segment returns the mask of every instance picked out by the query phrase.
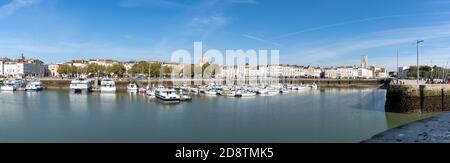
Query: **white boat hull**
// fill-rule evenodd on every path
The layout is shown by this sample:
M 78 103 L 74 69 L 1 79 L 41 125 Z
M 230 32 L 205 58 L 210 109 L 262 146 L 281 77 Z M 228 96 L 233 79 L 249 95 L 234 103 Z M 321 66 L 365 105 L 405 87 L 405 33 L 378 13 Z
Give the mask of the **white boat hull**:
M 245 93 L 241 94 L 240 98 L 241 97 L 256 97 L 256 93 Z
M 205 91 L 204 93 L 205 95 L 216 96 L 217 94 L 217 92 L 209 91 Z
M 116 87 L 101 87 L 100 90 L 101 92 L 106 93 L 112 93 L 116 92 Z
M 2 86 L 1 89 L 3 91 L 16 91 L 17 89 L 17 87 L 13 86 Z

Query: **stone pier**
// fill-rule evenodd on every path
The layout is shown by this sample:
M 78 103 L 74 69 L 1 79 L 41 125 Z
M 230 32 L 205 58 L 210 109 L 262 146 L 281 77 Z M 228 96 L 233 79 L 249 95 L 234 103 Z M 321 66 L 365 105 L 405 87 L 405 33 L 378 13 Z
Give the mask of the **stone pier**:
M 386 100 L 386 104 L 385 108 L 387 112 L 404 113 L 418 113 L 435 112 L 450 111 L 450 85 L 442 84 L 415 85 L 399 85 L 393 84 L 388 87 L 387 91 Z

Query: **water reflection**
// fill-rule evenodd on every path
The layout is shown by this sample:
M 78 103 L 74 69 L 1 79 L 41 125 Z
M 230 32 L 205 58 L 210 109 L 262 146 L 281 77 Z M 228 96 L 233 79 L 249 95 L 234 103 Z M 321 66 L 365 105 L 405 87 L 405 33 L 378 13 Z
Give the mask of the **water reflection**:
M 85 112 L 89 109 L 88 98 L 91 95 L 86 94 L 82 94 L 68 93 L 69 100 L 69 104 L 68 104 L 70 109 L 79 112 Z M 63 95 L 66 93 L 60 93 Z
M 327 89 L 293 92 L 281 95 L 249 98 L 233 98 L 213 96 L 193 95 L 193 102 L 183 102 L 179 104 L 164 104 L 145 95 L 124 93 L 108 94 L 97 93 L 85 94 L 73 94 L 66 91 L 45 91 L 33 93 L 21 92 L 0 92 L 0 141 L 14 141 L 19 137 L 28 140 L 40 140 L 44 142 L 50 142 L 67 141 L 67 136 L 74 142 L 183 142 L 187 143 L 204 142 L 332 142 L 358 142 L 385 130 L 426 116 L 408 116 L 383 112 L 385 97 L 385 91 L 376 89 Z

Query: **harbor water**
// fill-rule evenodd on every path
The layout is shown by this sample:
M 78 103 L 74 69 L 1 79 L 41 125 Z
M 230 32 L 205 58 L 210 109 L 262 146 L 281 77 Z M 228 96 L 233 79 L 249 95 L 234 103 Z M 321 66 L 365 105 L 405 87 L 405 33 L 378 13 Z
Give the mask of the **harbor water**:
M 96 93 L 84 94 L 72 94 L 67 91 L 13 92 L 0 91 L 0 142 L 105 142 L 132 143 L 137 142 L 160 143 L 177 143 L 216 142 L 220 143 L 235 142 L 258 143 L 344 142 L 359 142 L 388 129 L 426 117 L 431 115 L 403 114 L 384 113 L 386 90 L 367 88 L 324 88 L 317 90 L 309 90 L 267 97 L 260 96 L 249 98 L 235 98 L 215 96 L 194 95 L 192 102 L 183 102 L 179 104 L 164 104 L 144 95 L 123 93 L 107 94 Z

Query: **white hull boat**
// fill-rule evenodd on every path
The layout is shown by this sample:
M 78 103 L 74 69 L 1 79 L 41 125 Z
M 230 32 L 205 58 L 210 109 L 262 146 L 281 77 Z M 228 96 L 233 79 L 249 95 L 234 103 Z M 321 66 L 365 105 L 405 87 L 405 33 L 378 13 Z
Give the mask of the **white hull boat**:
M 138 86 L 136 84 L 132 83 L 130 83 L 127 87 L 127 91 L 131 93 L 137 93 L 138 91 Z
M 254 92 L 246 92 L 242 93 L 240 97 L 256 97 L 257 94 Z
M 39 91 L 43 89 L 43 85 L 41 81 L 35 80 L 31 82 L 29 83 L 31 84 L 27 85 L 26 90 L 29 91 Z
M 116 92 L 116 87 L 115 82 L 111 79 L 105 79 L 101 81 L 101 85 L 100 90 L 102 93 L 112 93 Z
M 92 85 L 90 80 L 83 78 L 77 78 L 79 79 L 72 80 L 70 86 L 71 92 L 76 93 L 88 93 L 92 91 Z
M 156 94 L 155 95 L 157 99 L 164 102 L 173 103 L 179 103 L 181 101 L 181 97 L 180 96 L 176 94 L 176 90 L 174 89 L 169 89 L 161 88 L 156 90 Z

